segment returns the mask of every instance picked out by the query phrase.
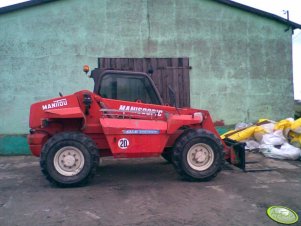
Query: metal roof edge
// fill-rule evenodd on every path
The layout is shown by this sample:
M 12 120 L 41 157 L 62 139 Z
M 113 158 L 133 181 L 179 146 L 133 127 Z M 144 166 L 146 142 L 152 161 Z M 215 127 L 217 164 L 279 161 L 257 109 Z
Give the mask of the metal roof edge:
M 256 14 L 260 16 L 262 16 L 286 24 L 293 28 L 291 29 L 297 29 L 295 28 L 301 29 L 301 24 L 296 23 L 281 17 L 271 13 L 258 9 L 233 1 L 229 0 L 213 0 L 219 3 L 233 7 Z
M 301 24 L 296 23 L 276 15 L 271 13 L 254 8 L 234 1 L 228 0 L 213 0 L 219 3 L 233 7 L 259 15 L 288 25 L 294 29 L 298 28 L 301 29 Z M 30 7 L 50 2 L 57 1 L 59 0 L 33 0 L 29 1 L 0 8 L 0 15 L 3 14 Z
M 30 1 L 19 3 L 14 5 L 10 5 L 5 7 L 0 8 L 0 15 L 3 14 L 9 13 L 17 10 L 26 8 L 42 4 L 50 2 L 56 1 L 58 0 L 30 0 Z

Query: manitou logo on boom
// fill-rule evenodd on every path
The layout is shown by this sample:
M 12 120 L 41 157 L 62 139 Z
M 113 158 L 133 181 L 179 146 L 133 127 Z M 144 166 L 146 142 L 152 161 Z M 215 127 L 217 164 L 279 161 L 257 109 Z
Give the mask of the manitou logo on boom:
M 42 105 L 42 109 L 45 110 L 46 110 L 58 107 L 66 106 L 68 104 L 66 99 L 59 99 L 61 100 L 56 100 L 49 104 Z
M 159 116 L 159 117 L 162 116 L 163 110 L 154 109 L 146 108 L 136 107 L 132 106 L 120 105 L 119 110 L 124 111 L 130 111 L 140 114 L 144 114 L 149 115 L 153 114 Z

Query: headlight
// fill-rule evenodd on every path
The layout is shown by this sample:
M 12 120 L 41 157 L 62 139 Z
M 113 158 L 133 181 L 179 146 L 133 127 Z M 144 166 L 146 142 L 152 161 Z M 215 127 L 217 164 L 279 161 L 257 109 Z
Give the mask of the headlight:
M 193 116 L 196 118 L 200 118 L 200 124 L 203 120 L 203 116 L 201 112 L 196 112 L 196 114 L 195 112 Z

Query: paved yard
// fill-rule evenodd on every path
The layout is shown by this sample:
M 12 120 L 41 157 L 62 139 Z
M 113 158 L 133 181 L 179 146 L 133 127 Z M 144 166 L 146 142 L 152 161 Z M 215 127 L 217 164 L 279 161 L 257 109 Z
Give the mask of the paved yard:
M 229 225 L 233 226 L 250 225 L 279 225 L 267 217 L 265 211 L 270 205 L 282 205 L 292 208 L 301 216 L 301 161 L 281 161 L 265 159 L 259 155 L 252 154 L 252 158 L 259 158 L 264 160 L 264 165 L 275 168 L 275 170 L 268 172 L 245 173 L 226 167 L 214 180 L 204 183 L 197 183 L 181 181 L 172 166 L 159 158 L 146 159 L 124 160 L 105 159 L 98 169 L 97 174 L 92 183 L 88 186 L 79 188 L 65 189 L 53 187 L 46 180 L 40 171 L 38 159 L 30 156 L 0 157 L 0 226 L 27 225 L 64 225 L 68 226 L 85 225 L 212 225 Z

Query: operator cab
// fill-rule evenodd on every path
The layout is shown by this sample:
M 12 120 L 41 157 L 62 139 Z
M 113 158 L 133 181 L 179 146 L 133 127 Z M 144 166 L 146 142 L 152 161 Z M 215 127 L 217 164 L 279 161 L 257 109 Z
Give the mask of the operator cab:
M 135 102 L 140 102 L 149 104 L 164 105 L 158 91 L 154 83 L 150 77 L 146 73 L 126 71 L 108 70 L 103 71 L 97 68 L 91 72 L 91 76 L 94 80 L 94 93 L 95 93 L 105 98 Z

